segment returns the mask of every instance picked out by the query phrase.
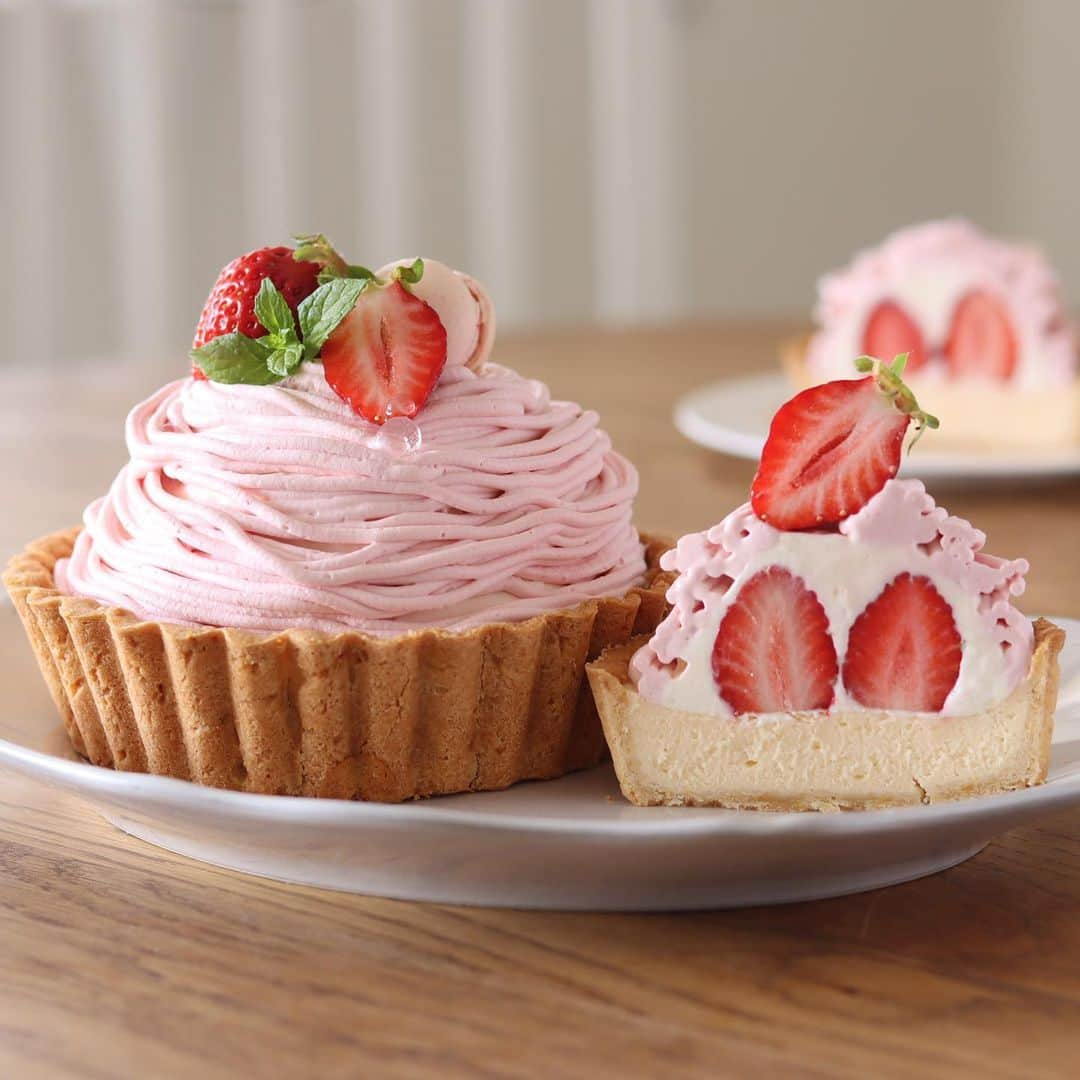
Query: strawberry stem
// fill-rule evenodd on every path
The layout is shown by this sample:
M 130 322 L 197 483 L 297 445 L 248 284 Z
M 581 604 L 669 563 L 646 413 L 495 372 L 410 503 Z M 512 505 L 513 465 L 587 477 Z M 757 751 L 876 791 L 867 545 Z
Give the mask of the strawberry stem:
M 315 262 L 336 276 L 347 277 L 348 265 L 324 234 L 294 235 L 295 249 L 293 255 L 295 260 Z
M 910 417 L 916 423 L 916 434 L 908 448 L 909 452 L 926 428 L 937 429 L 940 425 L 938 418 L 920 408 L 914 395 L 902 378 L 909 356 L 908 352 L 896 355 L 891 364 L 885 364 L 875 358 L 868 356 L 858 357 L 855 361 L 855 368 L 862 374 L 872 374 L 879 389 L 885 396 L 901 413 Z
M 393 274 L 393 278 L 399 281 L 406 287 L 419 283 L 422 279 L 424 271 L 424 264 L 422 258 L 417 257 L 412 264 L 395 267 Z
M 321 269 L 317 280 L 321 285 L 338 278 L 360 279 L 377 285 L 384 284 L 370 269 L 360 265 L 347 263 L 324 234 L 294 235 L 296 246 L 292 257 L 299 261 L 310 261 L 319 265 Z

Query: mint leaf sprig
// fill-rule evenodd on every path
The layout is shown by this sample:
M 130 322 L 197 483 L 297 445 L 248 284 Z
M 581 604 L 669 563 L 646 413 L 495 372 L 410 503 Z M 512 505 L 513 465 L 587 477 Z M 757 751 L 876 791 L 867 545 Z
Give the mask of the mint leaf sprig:
M 191 351 L 190 356 L 199 369 L 212 381 L 232 384 L 271 385 L 294 373 L 305 360 L 315 359 L 330 335 L 354 307 L 361 292 L 368 283 L 368 278 L 334 276 L 298 305 L 299 328 L 287 301 L 269 278 L 263 278 L 254 304 L 255 314 L 268 333 L 256 340 L 238 332 L 222 335 Z
M 190 355 L 197 367 L 212 381 L 229 384 L 268 385 L 279 381 L 282 377 L 269 369 L 268 360 L 271 351 L 262 342 L 237 332 L 232 332 L 214 338 L 199 348 L 191 350 Z
M 350 278 L 335 278 L 320 287 L 299 305 L 298 310 L 305 351 L 305 359 L 314 359 L 320 352 L 327 339 L 341 322 L 354 308 L 360 294 L 367 285 L 367 281 Z
M 292 373 L 304 359 L 304 348 L 297 333 L 295 318 L 284 297 L 269 278 L 263 278 L 254 303 L 255 314 L 259 321 L 268 332 L 260 341 L 268 351 L 266 366 L 271 373 L 283 378 Z

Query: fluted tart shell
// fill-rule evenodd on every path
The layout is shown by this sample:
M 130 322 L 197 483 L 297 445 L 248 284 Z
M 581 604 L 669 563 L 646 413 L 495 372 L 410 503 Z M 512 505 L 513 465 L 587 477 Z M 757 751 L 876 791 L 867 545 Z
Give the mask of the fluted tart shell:
M 622 596 L 598 599 L 516 623 L 495 623 L 460 632 L 426 629 L 391 637 L 298 630 L 261 634 L 235 628 L 189 627 L 139 619 L 130 612 L 59 592 L 53 574 L 56 561 L 71 554 L 78 527 L 38 539 L 10 561 L 3 576 L 74 749 L 95 765 L 171 777 L 238 791 L 394 802 L 439 794 L 500 789 L 524 780 L 553 778 L 600 763 L 608 751 L 585 675 L 585 664 L 608 648 L 653 631 L 666 612 L 665 592 L 673 576 L 659 571 L 658 560 L 671 542 L 643 535 L 648 569 L 645 583 Z

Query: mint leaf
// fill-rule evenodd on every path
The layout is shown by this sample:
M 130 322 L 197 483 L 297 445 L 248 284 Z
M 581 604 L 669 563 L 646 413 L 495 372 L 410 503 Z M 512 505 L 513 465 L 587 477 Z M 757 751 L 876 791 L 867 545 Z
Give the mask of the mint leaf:
M 284 350 L 277 350 L 270 354 L 266 362 L 266 366 L 269 372 L 279 377 L 283 378 L 288 375 L 286 360 Z
M 305 360 L 305 350 L 303 344 L 297 340 L 287 345 L 284 350 L 285 360 L 285 364 L 288 374 L 292 374 L 300 365 Z
M 298 368 L 304 358 L 304 346 L 298 341 L 294 341 L 281 348 L 277 349 L 270 354 L 266 362 L 267 369 L 274 374 L 283 377 L 290 375 Z
M 420 282 L 423 276 L 424 270 L 424 264 L 422 258 L 416 258 L 411 265 L 398 267 L 395 271 L 395 276 L 405 284 L 414 285 Z
M 269 277 L 264 277 L 254 303 L 256 317 L 268 333 L 272 335 L 295 330 L 294 318 L 287 302 Z
M 261 344 L 265 345 L 270 352 L 276 352 L 299 343 L 299 339 L 294 329 L 287 329 L 282 331 L 277 331 L 258 339 Z
M 322 269 L 317 276 L 317 283 L 325 284 L 342 277 L 356 279 L 379 281 L 373 271 L 363 266 L 356 264 L 348 264 L 342 272 L 328 266 Z
M 313 359 L 318 354 L 326 340 L 355 305 L 360 294 L 367 284 L 367 280 L 338 277 L 324 284 L 302 301 L 298 308 L 299 323 L 303 338 L 305 355 L 309 359 Z
M 267 364 L 269 351 L 264 344 L 237 332 L 233 332 L 215 338 L 199 348 L 191 350 L 190 356 L 202 372 L 212 381 L 229 384 L 267 385 L 279 381 L 281 376 L 269 370 Z
M 255 301 L 255 312 L 260 321 L 270 332 L 258 340 L 267 352 L 266 366 L 270 372 L 281 377 L 291 374 L 303 359 L 303 348 L 297 335 L 295 318 L 287 303 L 269 278 L 264 278 Z

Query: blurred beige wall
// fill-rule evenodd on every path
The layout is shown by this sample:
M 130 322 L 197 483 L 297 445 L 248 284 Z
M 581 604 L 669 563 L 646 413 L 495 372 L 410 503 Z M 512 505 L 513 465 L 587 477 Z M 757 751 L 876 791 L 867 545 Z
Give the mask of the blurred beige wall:
M 1076 138 L 1080 83 L 1076 54 L 1080 33 L 1080 4 L 1073 0 L 787 0 L 691 4 L 699 23 L 687 40 L 692 219 L 695 226 L 694 263 L 706 290 L 695 295 L 697 304 L 708 305 L 710 293 L 724 312 L 805 308 L 815 276 L 896 226 L 935 216 L 960 213 L 1005 234 L 1026 237 L 1045 247 L 1061 271 L 1072 305 L 1080 304 L 1080 212 L 1076 192 L 1080 171 L 1080 143 Z
M 10 331 L 3 362 L 184 348 L 217 267 L 239 252 L 310 228 L 328 231 L 357 261 L 374 264 L 417 251 L 462 266 L 489 282 L 504 326 L 596 320 L 622 322 L 809 311 L 817 275 L 903 223 L 953 212 L 1044 245 L 1060 268 L 1072 303 L 1080 302 L 1080 220 L 1073 195 L 1080 159 L 1075 133 L 1080 3 L 1061 0 L 136 0 L 0 0 L 0 223 L 10 248 L 0 267 L 0 316 Z

